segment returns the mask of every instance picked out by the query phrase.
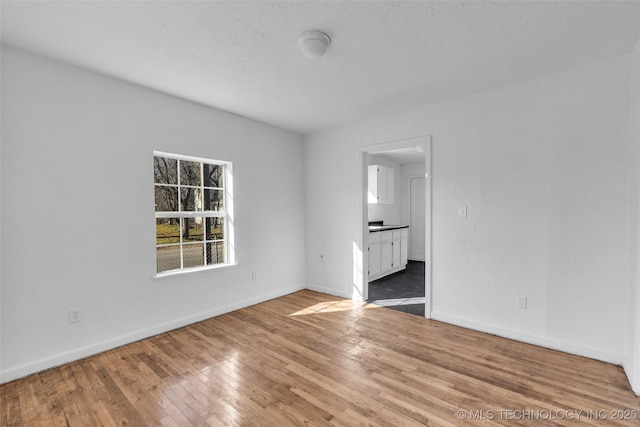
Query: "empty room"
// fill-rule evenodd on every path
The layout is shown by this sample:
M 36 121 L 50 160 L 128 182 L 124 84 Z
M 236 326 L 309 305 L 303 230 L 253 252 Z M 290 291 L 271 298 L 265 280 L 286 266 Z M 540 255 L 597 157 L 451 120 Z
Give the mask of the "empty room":
M 640 425 L 640 1 L 353 1 L 4 1 L 0 1 L 0 426 L 191 426 L 273 426 Z

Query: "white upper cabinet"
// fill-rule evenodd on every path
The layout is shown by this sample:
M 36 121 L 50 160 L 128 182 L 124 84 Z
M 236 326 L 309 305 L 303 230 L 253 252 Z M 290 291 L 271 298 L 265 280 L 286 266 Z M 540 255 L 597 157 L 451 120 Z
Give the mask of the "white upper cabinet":
M 368 168 L 368 203 L 389 204 L 394 204 L 394 169 L 379 165 L 370 165 Z

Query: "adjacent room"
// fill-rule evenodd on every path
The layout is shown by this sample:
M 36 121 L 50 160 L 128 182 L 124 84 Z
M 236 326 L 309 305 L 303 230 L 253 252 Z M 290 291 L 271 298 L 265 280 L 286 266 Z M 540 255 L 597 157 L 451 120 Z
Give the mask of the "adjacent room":
M 425 182 L 426 146 L 409 144 L 406 148 L 371 153 L 367 154 L 367 193 L 368 237 L 366 242 L 368 263 L 368 283 L 367 300 L 374 304 L 425 317 L 425 262 L 426 250 L 425 231 L 427 220 L 425 213 L 431 207 L 426 205 Z
M 0 68 L 0 425 L 53 425 L 264 425 L 639 425 L 640 412 L 640 1 L 473 2 L 469 1 L 152 1 L 1 1 Z

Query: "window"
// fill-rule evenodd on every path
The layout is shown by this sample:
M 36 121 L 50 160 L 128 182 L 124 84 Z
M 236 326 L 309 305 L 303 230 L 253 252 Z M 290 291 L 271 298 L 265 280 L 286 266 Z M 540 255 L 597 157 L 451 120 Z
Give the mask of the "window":
M 156 240 L 156 260 L 157 274 L 192 269 L 197 269 L 231 263 L 229 231 L 232 224 L 230 216 L 231 163 L 222 161 L 197 158 L 165 153 L 154 152 L 154 177 Z

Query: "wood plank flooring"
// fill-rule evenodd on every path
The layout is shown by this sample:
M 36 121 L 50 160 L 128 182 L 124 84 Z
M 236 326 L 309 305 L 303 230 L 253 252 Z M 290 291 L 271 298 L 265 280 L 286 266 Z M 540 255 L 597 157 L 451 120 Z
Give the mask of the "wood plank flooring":
M 0 386 L 2 426 L 284 426 L 333 425 L 337 426 L 568 425 L 640 425 L 640 399 L 633 394 L 620 367 L 440 323 L 393 310 L 376 307 L 310 291 L 296 293 L 182 328 Z

